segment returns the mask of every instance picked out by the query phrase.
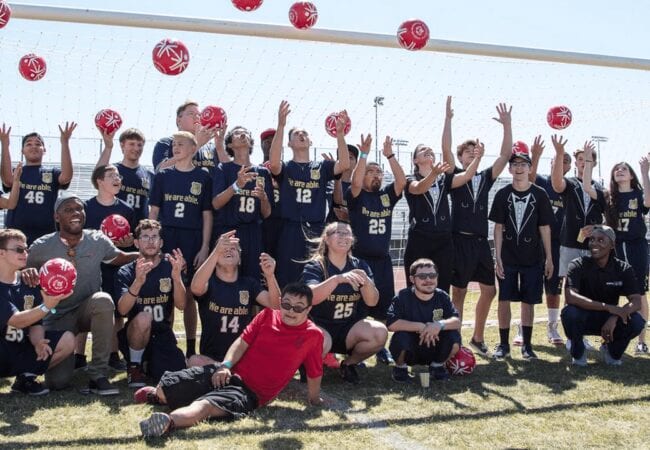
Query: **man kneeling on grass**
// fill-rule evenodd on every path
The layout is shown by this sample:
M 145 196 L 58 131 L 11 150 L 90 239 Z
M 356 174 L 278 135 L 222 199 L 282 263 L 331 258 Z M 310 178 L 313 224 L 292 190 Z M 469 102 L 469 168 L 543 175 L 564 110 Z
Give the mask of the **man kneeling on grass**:
M 391 378 L 397 382 L 407 382 L 411 380 L 408 369 L 408 365 L 427 364 L 432 377 L 437 380 L 449 380 L 449 375 L 443 364 L 459 351 L 461 340 L 460 331 L 461 323 L 458 312 L 445 291 L 437 288 L 438 280 L 438 271 L 433 261 L 429 259 L 419 259 L 411 264 L 409 270 L 412 287 L 401 290 L 393 300 L 387 314 L 388 330 L 394 332 L 389 348 L 396 363 Z
M 304 284 L 292 283 L 283 288 L 280 310 L 265 309 L 252 321 L 230 347 L 223 362 L 164 374 L 156 388 L 148 386 L 136 391 L 134 398 L 137 403 L 168 404 L 171 410 L 170 414 L 155 411 L 148 419 L 139 422 L 143 437 L 161 436 L 173 429 L 193 426 L 203 420 L 213 418 L 228 419 L 245 417 L 253 410 L 272 401 L 292 378 L 300 365 L 305 365 L 307 374 L 308 402 L 313 405 L 321 404 L 320 391 L 322 367 L 323 332 L 307 318 L 313 301 L 311 289 Z

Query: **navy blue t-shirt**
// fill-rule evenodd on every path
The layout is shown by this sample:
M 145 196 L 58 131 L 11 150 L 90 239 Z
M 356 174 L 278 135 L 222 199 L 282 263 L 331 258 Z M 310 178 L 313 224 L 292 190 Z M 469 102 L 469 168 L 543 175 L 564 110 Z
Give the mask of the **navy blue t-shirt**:
M 582 243 L 576 242 L 580 229 L 587 225 L 600 224 L 603 222 L 603 216 L 606 206 L 603 190 L 598 184 L 592 181 L 592 184 L 596 190 L 597 195 L 597 199 L 593 200 L 586 194 L 582 188 L 582 181 L 576 177 L 565 177 L 566 187 L 564 192 L 560 193 L 565 207 L 565 216 L 560 235 L 560 239 L 561 245 L 572 248 L 587 249 L 587 241 Z
M 451 232 L 452 228 L 448 197 L 453 179 L 454 174 L 443 173 L 439 175 L 427 192 L 419 195 L 410 193 L 408 189 L 411 182 L 422 180 L 424 177 L 418 175 L 407 177 L 407 184 L 405 188 L 405 193 L 409 209 L 409 216 L 410 228 L 415 230 L 432 233 L 433 232 Z
M 213 275 L 208 282 L 208 289 L 205 294 L 198 299 L 198 308 L 201 321 L 201 328 L 200 353 L 219 361 L 223 360 L 224 356 L 231 345 L 240 335 L 253 318 L 253 307 L 261 290 L 261 284 L 251 277 L 240 276 L 236 282 L 226 282 Z
M 553 188 L 550 176 L 546 176 L 536 175 L 535 184 L 543 188 L 547 194 L 550 200 L 555 220 L 551 224 L 551 236 L 553 241 L 559 241 L 561 228 L 563 223 L 565 214 L 564 203 L 561 195 L 556 192 Z
M 184 172 L 172 167 L 158 172 L 155 176 L 149 204 L 160 208 L 158 219 L 163 227 L 168 227 L 198 230 L 202 230 L 203 220 L 203 211 L 212 211 L 211 199 L 212 185 L 210 174 L 197 166 L 190 171 Z
M 141 312 L 148 311 L 153 315 L 152 331 L 157 332 L 167 330 L 172 326 L 171 319 L 174 308 L 172 270 L 172 264 L 165 258 L 147 274 L 145 282 L 140 290 L 133 306 L 127 315 L 129 321 Z M 129 288 L 136 278 L 136 260 L 121 267 L 116 276 L 114 290 L 118 299 L 128 292 Z
M 134 210 L 134 222 L 137 224 L 141 220 L 147 218 L 149 213 L 148 207 L 149 203 L 149 195 L 153 180 L 153 172 L 140 166 L 134 169 L 125 166 L 120 163 L 115 164 L 122 178 L 122 185 L 117 197 L 127 203 Z
M 461 186 L 451 190 L 452 214 L 452 230 L 456 233 L 469 233 L 483 237 L 488 237 L 488 194 L 495 182 L 492 176 L 492 165 L 486 169 L 475 174 L 473 178 L 467 183 Z M 456 168 L 455 173 L 463 172 L 460 168 Z
M 350 188 L 345 194 L 349 215 L 350 222 L 356 241 L 353 251 L 358 255 L 373 257 L 382 257 L 387 255 L 390 247 L 392 224 L 392 215 L 394 207 L 401 197 L 396 195 L 393 182 L 376 192 L 370 192 L 363 189 L 355 199 Z
M 334 161 L 323 160 L 325 161 L 313 161 L 302 163 L 291 161 L 282 163 L 282 172 L 277 176 L 280 186 L 280 201 L 281 217 L 285 220 L 296 222 L 325 222 L 327 199 L 326 193 L 327 183 L 334 178 Z
M 118 214 L 122 216 L 128 221 L 133 231 L 136 224 L 134 210 L 127 203 L 116 197 L 114 204 L 109 206 L 102 205 L 98 202 L 96 197 L 94 197 L 83 202 L 86 215 L 86 222 L 83 228 L 99 230 L 101 229 L 101 222 L 110 215 L 114 214 Z
M 18 278 L 17 282 L 13 284 L 9 284 L 0 282 L 0 331 L 2 338 L 0 342 L 4 343 L 20 343 L 25 342 L 29 334 L 27 329 L 17 329 L 7 324 L 14 313 L 31 309 L 43 303 L 39 287 L 32 288 L 25 284 Z M 32 325 L 40 325 L 40 321 Z
M 252 178 L 238 193 L 233 195 L 227 204 L 220 208 L 220 213 L 217 217 L 217 224 L 229 227 L 233 227 L 241 223 L 260 223 L 263 219 L 260 200 L 253 196 L 252 193 L 258 182 L 256 178 Z M 217 168 L 213 180 L 213 185 L 212 194 L 213 198 L 230 187 L 237 179 L 237 175 L 242 166 L 233 162 L 219 164 Z M 252 166 L 249 171 L 257 174 L 263 181 L 264 189 L 271 204 L 273 199 L 273 191 L 270 173 L 265 167 L 259 166 Z
M 413 287 L 402 289 L 393 299 L 387 313 L 386 325 L 389 326 L 398 320 L 427 323 L 447 319 L 453 317 L 459 317 L 459 313 L 454 306 L 448 294 L 443 290 L 436 288 L 432 298 L 427 301 L 419 300 L 413 291 Z
M 615 199 L 617 224 L 615 229 L 617 241 L 631 241 L 641 239 L 645 239 L 647 229 L 644 218 L 644 215 L 648 213 L 648 208 L 644 207 L 643 191 L 639 190 L 634 190 L 629 192 L 618 192 Z
M 218 159 L 213 142 L 209 142 L 197 150 L 193 158 L 193 161 L 196 167 L 202 168 L 207 171 L 212 175 L 218 163 Z M 173 154 L 172 148 L 173 136 L 161 138 L 154 147 L 152 158 L 153 168 L 158 172 L 158 166 L 165 160 L 172 158 Z

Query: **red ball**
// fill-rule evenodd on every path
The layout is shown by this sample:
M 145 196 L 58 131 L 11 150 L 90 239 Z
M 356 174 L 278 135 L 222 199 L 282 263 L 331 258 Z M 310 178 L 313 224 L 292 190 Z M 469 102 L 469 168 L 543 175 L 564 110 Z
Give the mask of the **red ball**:
M 122 124 L 122 119 L 120 115 L 116 111 L 109 109 L 102 109 L 96 114 L 95 118 L 95 122 L 96 126 L 100 128 L 104 133 L 111 134 L 120 128 Z
M 187 47 L 180 40 L 164 39 L 157 43 L 152 52 L 153 62 L 157 70 L 166 75 L 178 75 L 184 71 L 188 65 L 190 57 Z
M 40 285 L 45 293 L 52 296 L 70 293 L 74 289 L 77 278 L 77 272 L 72 263 L 65 259 L 61 258 L 55 258 L 47 261 L 40 269 L 39 274 Z
M 259 8 L 262 4 L 264 0 L 232 0 L 233 5 L 238 9 L 242 11 L 253 11 Z
M 19 72 L 27 81 L 37 81 L 43 78 L 46 74 L 47 68 L 45 60 L 41 57 L 32 53 L 22 56 L 19 62 Z
M 289 19 L 293 26 L 298 29 L 308 29 L 315 25 L 318 17 L 317 7 L 312 2 L 296 2 L 291 7 L 289 11 Z
M 426 46 L 430 35 L 428 27 L 423 21 L 416 19 L 412 19 L 406 21 L 401 24 L 397 32 L 397 38 L 401 47 L 408 50 L 418 50 Z
M 515 154 L 529 154 L 529 148 L 527 144 L 525 142 L 521 141 L 515 141 L 512 148 L 512 153 Z
M 113 214 L 108 216 L 102 221 L 100 228 L 103 233 L 113 241 L 118 241 L 129 234 L 131 230 L 129 222 L 122 216 L 118 214 Z
M 565 106 L 554 106 L 548 110 L 547 117 L 547 122 L 551 128 L 555 129 L 560 130 L 567 128 L 572 122 L 572 114 L 569 108 Z
M 472 373 L 476 364 L 476 360 L 472 351 L 466 347 L 461 347 L 454 357 L 449 359 L 446 364 L 446 368 L 451 375 L 467 375 Z
M 224 109 L 218 106 L 209 105 L 205 107 L 201 113 L 200 120 L 201 125 L 206 127 L 211 128 L 215 126 L 221 127 L 225 127 L 227 124 L 227 117 L 226 113 Z
M 325 127 L 326 131 L 329 135 L 333 137 L 337 137 L 336 125 L 336 121 L 338 117 L 338 113 L 332 113 L 325 119 Z M 348 116 L 348 119 L 344 129 L 344 135 L 348 134 L 351 128 L 351 121 Z
M 0 29 L 6 26 L 10 19 L 11 15 L 11 9 L 10 7 L 4 0 L 0 0 Z

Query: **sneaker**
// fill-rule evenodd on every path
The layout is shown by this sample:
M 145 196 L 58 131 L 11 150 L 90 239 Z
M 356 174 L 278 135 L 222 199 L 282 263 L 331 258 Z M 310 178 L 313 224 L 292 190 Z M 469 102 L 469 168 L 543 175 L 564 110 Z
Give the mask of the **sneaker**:
M 134 392 L 133 399 L 134 397 L 134 402 L 138 404 L 145 403 L 155 405 L 161 404 L 156 394 L 156 388 L 152 386 L 144 386 Z
M 474 340 L 474 338 L 470 339 L 470 344 L 475 351 L 479 354 L 483 356 L 488 356 L 489 352 L 488 348 L 484 341 L 479 342 Z
M 523 346 L 523 340 L 522 329 L 521 324 L 517 324 L 517 333 L 513 340 L 513 345 L 518 346 Z
M 614 366 L 621 366 L 623 362 L 619 359 L 614 359 L 610 354 L 607 344 L 603 344 L 600 348 L 600 352 L 602 356 L 603 360 L 607 365 Z
M 577 359 L 572 357 L 572 365 L 580 367 L 586 367 L 587 365 L 587 361 L 586 352 L 584 352 L 581 358 Z
M 341 362 L 340 367 L 340 374 L 342 379 L 352 384 L 359 384 L 360 380 L 358 374 L 354 365 L 349 365 Z
M 146 385 L 146 377 L 144 373 L 140 364 L 130 364 L 127 370 L 127 379 L 128 387 L 133 388 L 138 388 L 142 387 Z
M 102 377 L 95 380 L 91 380 L 89 383 L 89 391 L 93 393 L 97 394 L 101 396 L 118 395 L 119 393 L 119 389 L 111 384 L 106 377 Z
M 79 354 L 75 353 L 74 355 L 75 359 L 75 366 L 74 371 L 80 370 L 84 370 L 83 371 L 87 370 L 87 365 L 86 356 L 83 354 Z
M 39 396 L 48 394 L 50 390 L 37 381 L 35 376 L 18 375 L 15 380 L 15 381 L 11 387 L 11 392 L 18 392 L 32 396 Z
M 118 353 L 111 353 L 109 358 L 109 362 L 108 363 L 109 367 L 116 371 L 120 372 L 125 371 L 127 370 L 127 366 L 125 361 L 120 358 Z
M 323 362 L 324 366 L 325 366 L 332 369 L 338 369 L 340 366 L 340 362 L 336 357 L 334 353 L 327 353 L 325 357 L 323 358 Z
M 502 359 L 506 358 L 510 356 L 510 349 L 509 345 L 499 344 L 496 345 L 493 355 L 494 360 L 495 359 Z
M 559 333 L 558 328 L 558 322 L 549 322 L 547 326 L 547 334 L 549 343 L 554 344 L 552 345 L 560 346 L 564 344 L 564 340 Z
M 158 437 L 163 435 L 171 430 L 172 421 L 170 416 L 168 414 L 160 412 L 155 412 L 147 419 L 143 420 L 139 423 L 143 437 Z
M 535 353 L 532 349 L 532 346 L 528 345 L 527 346 L 523 346 L 521 350 L 522 356 L 525 360 L 537 359 L 537 355 Z
M 443 364 L 442 366 L 429 366 L 429 370 L 430 376 L 434 379 L 438 381 L 446 381 L 450 380 L 450 376 L 449 373 Z
M 597 351 L 597 350 L 591 342 L 587 338 L 583 338 L 583 342 L 586 351 Z
M 390 365 L 395 363 L 390 353 L 386 348 L 382 348 L 376 355 L 376 357 L 377 361 L 382 363 L 386 365 Z
M 647 344 L 644 342 L 638 342 L 635 349 L 635 355 L 639 355 L 648 354 L 649 352 Z
M 409 372 L 408 367 L 393 367 L 391 377 L 392 380 L 398 383 L 412 383 L 412 378 Z

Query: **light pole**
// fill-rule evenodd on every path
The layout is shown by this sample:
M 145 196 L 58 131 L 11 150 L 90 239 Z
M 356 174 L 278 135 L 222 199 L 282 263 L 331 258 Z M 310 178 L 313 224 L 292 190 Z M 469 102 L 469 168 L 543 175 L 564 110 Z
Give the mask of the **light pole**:
M 397 154 L 398 162 L 400 158 L 400 147 L 402 146 L 406 146 L 410 143 L 409 142 L 408 140 L 400 139 L 393 139 L 393 143 L 397 148 L 396 152 Z
M 601 170 L 602 162 L 600 152 L 600 146 L 601 142 L 606 142 L 608 141 L 608 137 L 600 136 L 592 136 L 591 139 L 597 143 L 597 152 L 598 170 L 599 178 L 602 183 L 602 177 Z
M 376 162 L 380 162 L 378 147 L 379 138 L 378 137 L 378 107 L 383 106 L 384 96 L 377 96 L 374 98 L 375 118 L 375 150 L 376 154 L 375 158 Z

